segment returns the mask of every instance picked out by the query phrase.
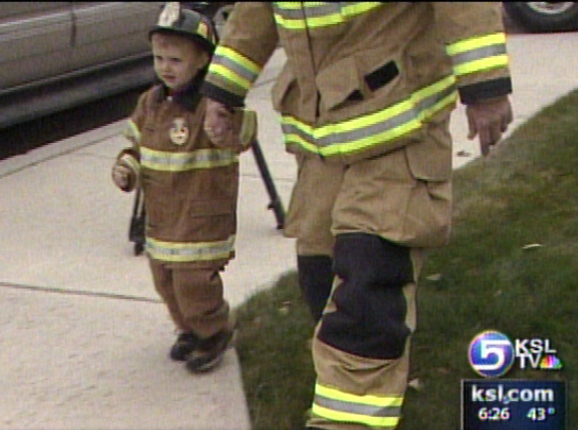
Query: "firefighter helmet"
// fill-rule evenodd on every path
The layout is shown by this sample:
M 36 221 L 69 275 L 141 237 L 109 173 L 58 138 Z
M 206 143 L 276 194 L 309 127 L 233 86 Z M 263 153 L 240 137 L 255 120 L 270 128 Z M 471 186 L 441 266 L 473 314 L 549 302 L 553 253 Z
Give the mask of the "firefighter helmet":
M 216 34 L 210 20 L 205 16 L 193 10 L 182 7 L 179 2 L 169 2 L 164 7 L 155 26 L 149 32 L 149 39 L 155 33 L 171 33 L 181 35 L 189 38 L 197 42 L 206 50 L 211 54 L 213 53 L 217 43 Z

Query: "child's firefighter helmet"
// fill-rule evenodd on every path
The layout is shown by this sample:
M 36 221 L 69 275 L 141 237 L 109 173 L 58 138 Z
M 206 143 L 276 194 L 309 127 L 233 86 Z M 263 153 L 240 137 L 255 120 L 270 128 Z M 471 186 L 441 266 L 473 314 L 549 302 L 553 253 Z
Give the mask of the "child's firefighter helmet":
M 215 31 L 210 20 L 203 15 L 195 11 L 182 7 L 179 2 L 169 2 L 164 7 L 160 15 L 157 23 L 149 32 L 149 39 L 155 33 L 169 33 L 181 35 L 189 38 L 197 42 L 206 50 L 211 54 L 213 53 L 217 42 Z

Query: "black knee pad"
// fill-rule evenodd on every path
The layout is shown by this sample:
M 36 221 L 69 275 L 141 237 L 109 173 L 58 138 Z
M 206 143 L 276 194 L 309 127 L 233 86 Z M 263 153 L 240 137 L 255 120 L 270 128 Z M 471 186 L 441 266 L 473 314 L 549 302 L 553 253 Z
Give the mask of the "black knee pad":
M 310 309 L 313 318 L 317 322 L 321 316 L 331 291 L 334 275 L 332 267 L 333 261 L 331 256 L 319 255 L 313 256 L 297 256 L 299 285 Z
M 409 249 L 389 242 L 377 236 L 356 233 L 337 236 L 334 258 L 334 270 L 341 280 L 339 287 L 334 291 L 332 299 L 336 306 L 336 311 L 325 315 L 319 331 L 319 339 L 339 349 L 364 357 L 390 359 L 399 358 L 403 353 L 407 337 L 410 331 L 405 322 L 407 306 L 402 290 L 403 286 L 413 281 L 413 273 Z
M 362 233 L 337 234 L 334 252 L 334 270 L 341 279 L 353 279 L 358 283 L 364 285 L 372 284 L 386 286 L 395 286 L 404 285 L 413 281 L 413 270 L 410 257 L 409 248 L 401 246 L 386 240 L 378 236 Z

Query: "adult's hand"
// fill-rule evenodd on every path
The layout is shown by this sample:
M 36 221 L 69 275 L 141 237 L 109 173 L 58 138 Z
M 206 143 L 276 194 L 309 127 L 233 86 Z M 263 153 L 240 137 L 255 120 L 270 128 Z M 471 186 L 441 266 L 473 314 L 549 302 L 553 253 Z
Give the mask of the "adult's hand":
M 507 96 L 499 97 L 477 102 L 466 107 L 466 114 L 468 121 L 469 130 L 468 139 L 472 140 L 479 134 L 481 152 L 484 156 L 488 155 L 490 151 L 490 147 L 497 144 L 513 119 L 512 107 Z

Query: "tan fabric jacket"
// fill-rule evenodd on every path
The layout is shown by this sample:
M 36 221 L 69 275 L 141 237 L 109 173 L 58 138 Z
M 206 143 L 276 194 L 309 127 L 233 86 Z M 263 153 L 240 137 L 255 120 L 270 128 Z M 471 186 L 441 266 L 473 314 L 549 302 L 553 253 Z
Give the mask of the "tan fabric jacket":
M 454 108 L 458 95 L 466 103 L 511 93 L 504 33 L 499 3 L 427 2 L 402 3 L 360 2 L 238 2 L 231 16 L 201 91 L 206 95 L 234 106 L 241 106 L 244 98 L 278 44 L 285 50 L 287 62 L 273 89 L 273 105 L 279 113 L 288 151 L 321 155 L 325 158 L 350 162 L 375 156 L 419 140 L 425 124 L 440 113 Z
M 239 177 L 238 153 L 230 150 L 217 148 L 209 140 L 202 127 L 206 100 L 199 95 L 197 89 L 182 94 L 176 99 L 167 98 L 165 87 L 158 85 L 142 95 L 129 121 L 125 135 L 133 142 L 133 146 L 122 151 L 116 161 L 131 167 L 133 174 L 128 191 L 134 187 L 138 178 L 144 193 L 146 209 L 146 250 L 153 259 L 165 262 L 201 266 L 220 267 L 234 256 L 234 242 L 236 230 L 236 211 Z

